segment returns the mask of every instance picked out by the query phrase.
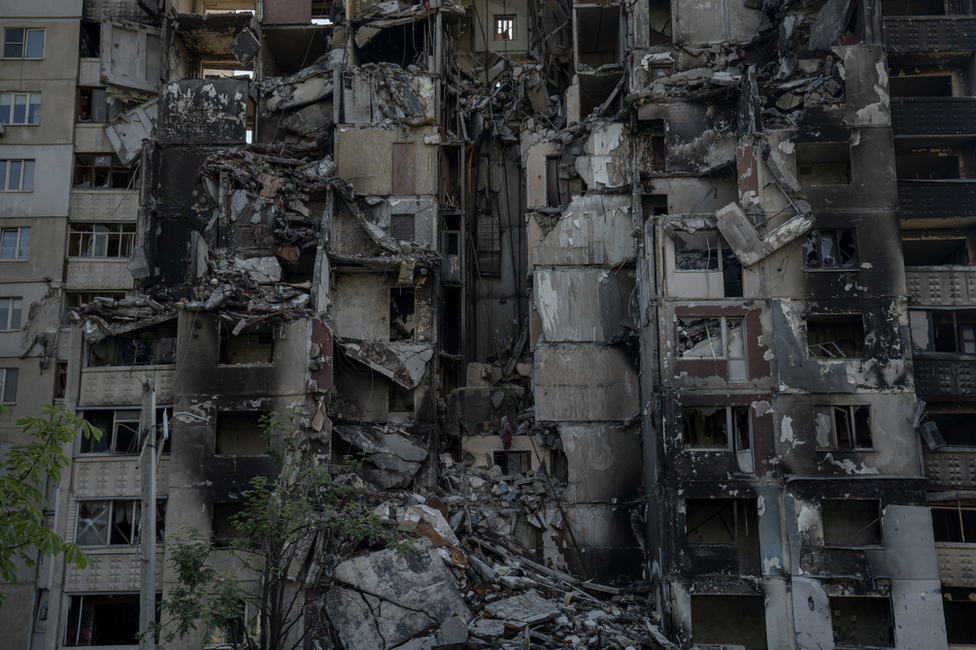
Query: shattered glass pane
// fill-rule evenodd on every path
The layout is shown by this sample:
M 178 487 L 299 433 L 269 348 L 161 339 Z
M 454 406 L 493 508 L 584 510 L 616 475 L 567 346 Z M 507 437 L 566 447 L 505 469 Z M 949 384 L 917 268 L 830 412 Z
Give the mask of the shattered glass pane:
M 133 544 L 135 541 L 135 531 L 137 522 L 139 522 L 141 515 L 141 509 L 139 503 L 135 501 L 121 501 L 114 504 L 109 543 L 113 545 L 122 545 Z
M 820 240 L 820 249 L 823 268 L 836 268 L 837 264 L 836 251 L 835 253 L 836 246 L 835 235 L 834 231 L 828 230 L 824 230 L 819 232 Z
M 78 512 L 76 534 L 76 543 L 81 546 L 89 546 L 108 545 L 110 507 L 110 502 L 104 501 L 86 501 L 78 503 Z
M 738 318 L 725 318 L 726 330 L 726 357 L 730 359 L 740 359 L 745 358 L 742 319 Z
M 699 318 L 697 319 L 679 319 L 678 325 L 679 343 L 679 356 L 685 358 L 703 358 L 718 359 L 723 358 L 723 342 L 720 318 Z
M 698 407 L 684 406 L 682 410 L 683 432 L 685 447 L 722 449 L 726 449 L 730 446 L 727 425 L 727 407 Z
M 843 230 L 838 231 L 837 242 L 837 250 L 839 266 L 842 268 L 855 268 L 857 265 L 857 250 L 855 238 L 853 230 Z
M 676 232 L 672 234 L 675 254 L 675 267 L 677 271 L 719 271 L 720 247 L 717 231 L 705 231 L 701 230 L 694 233 L 682 232 Z

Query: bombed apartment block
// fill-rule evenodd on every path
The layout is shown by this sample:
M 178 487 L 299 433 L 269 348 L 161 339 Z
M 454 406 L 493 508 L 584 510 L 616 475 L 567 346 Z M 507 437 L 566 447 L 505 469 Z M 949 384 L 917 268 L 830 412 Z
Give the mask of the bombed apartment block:
M 44 522 L 89 557 L 85 566 L 42 553 L 1 588 L 0 622 L 16 647 L 154 647 L 142 633 L 181 587 L 174 560 L 190 525 L 247 597 L 233 620 L 202 620 L 176 644 L 214 648 L 279 647 L 379 650 L 438 647 L 700 649 L 963 648 L 976 644 L 972 557 L 976 543 L 976 198 L 976 42 L 971 4 L 938 0 L 643 0 L 634 3 L 566 0 L 379 2 L 372 0 L 0 0 L 0 404 L 0 459 L 27 438 L 15 421 L 52 403 L 84 418 L 104 434 L 67 445 L 71 469 L 38 487 L 46 499 Z M 302 513 L 312 527 L 291 540 L 278 583 L 238 556 L 257 533 L 240 525 L 258 485 L 288 485 L 299 462 L 328 478 L 359 518 L 413 553 L 338 533 L 313 510 Z M 288 615 L 267 606 L 272 582 L 293 608 Z

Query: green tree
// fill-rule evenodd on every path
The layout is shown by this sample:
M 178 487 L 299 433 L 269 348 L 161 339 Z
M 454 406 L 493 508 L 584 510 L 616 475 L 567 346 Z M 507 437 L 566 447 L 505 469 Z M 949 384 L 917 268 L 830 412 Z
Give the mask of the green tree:
M 40 416 L 19 418 L 16 422 L 31 439 L 25 444 L 13 445 L 0 463 L 0 574 L 6 582 L 16 583 L 18 564 L 31 569 L 35 564 L 37 550 L 50 555 L 65 553 L 65 560 L 82 568 L 87 566 L 88 560 L 76 544 L 66 542 L 44 523 L 44 511 L 48 505 L 43 493 L 46 477 L 55 482 L 60 481 L 62 471 L 71 464 L 71 459 L 64 455 L 63 446 L 81 435 L 99 440 L 102 433 L 85 420 L 53 406 L 45 405 Z M 8 410 L 0 405 L 0 415 L 7 414 Z M 0 593 L 0 604 L 6 601 Z
M 214 561 L 223 551 L 196 529 L 188 528 L 167 553 L 178 580 L 161 606 L 167 621 L 161 637 L 166 644 L 185 637 L 200 624 L 212 630 L 228 630 L 229 638 L 221 640 L 236 648 L 254 650 L 289 650 L 302 646 L 306 627 L 300 624 L 307 606 L 304 585 L 313 569 L 315 554 L 341 556 L 364 546 L 385 546 L 402 554 L 413 552 L 413 546 L 387 531 L 354 487 L 355 481 L 344 480 L 361 473 L 364 457 L 345 457 L 344 463 L 330 466 L 319 464 L 308 449 L 308 436 L 296 424 L 297 414 L 283 422 L 275 412 L 262 420 L 275 477 L 270 480 L 263 476 L 254 477 L 244 495 L 243 508 L 231 521 L 243 538 L 231 541 L 229 549 L 247 568 L 260 574 L 260 592 L 256 593 L 243 588 L 232 571 L 214 568 Z M 251 621 L 244 621 L 245 609 L 258 613 Z

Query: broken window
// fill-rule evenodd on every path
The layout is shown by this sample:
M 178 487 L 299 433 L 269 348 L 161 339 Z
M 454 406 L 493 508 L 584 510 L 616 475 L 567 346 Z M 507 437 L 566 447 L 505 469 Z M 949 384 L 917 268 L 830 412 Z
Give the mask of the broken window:
M 933 152 L 929 153 L 917 151 L 903 154 L 896 153 L 895 165 L 896 177 L 900 180 L 941 180 L 948 179 L 955 180 L 963 178 L 960 156 L 951 152 Z
M 723 241 L 717 230 L 697 230 L 696 232 L 676 231 L 671 235 L 671 239 L 674 244 L 675 264 L 675 271 L 719 271 L 721 267 Z
M 715 451 L 732 450 L 736 451 L 738 471 L 751 474 L 754 470 L 751 452 L 752 433 L 749 406 L 695 406 L 683 405 L 682 410 L 682 436 L 684 449 Z
M 443 286 L 443 304 L 441 312 L 442 324 L 442 335 L 441 339 L 446 353 L 454 355 L 462 355 L 463 327 L 463 287 Z
M 976 501 L 961 499 L 957 499 L 949 501 L 930 503 L 933 525 L 935 542 L 966 543 L 976 543 Z
M 527 450 L 494 450 L 492 459 L 494 465 L 500 468 L 505 475 L 516 476 L 526 473 L 531 470 L 531 452 Z
M 678 318 L 678 354 L 681 359 L 704 359 L 727 360 L 728 381 L 744 381 L 748 379 L 744 340 L 745 342 L 743 318 L 723 317 L 704 318 L 684 317 Z
M 415 214 L 391 214 L 391 233 L 394 238 L 401 242 L 412 242 L 415 238 Z
M 692 631 L 692 640 L 696 647 L 721 648 L 745 648 L 745 650 L 767 650 L 765 611 L 764 596 L 735 594 L 736 595 L 693 595 L 690 598 Z
M 74 188 L 104 189 L 126 189 L 135 183 L 135 176 L 130 168 L 123 165 L 115 154 L 76 154 L 76 159 L 74 173 Z
M 847 450 L 862 449 L 869 449 L 873 446 L 871 434 L 870 405 L 846 405 L 842 406 L 822 405 L 814 407 L 816 422 L 818 447 Z
M 265 430 L 261 419 L 268 416 L 269 412 L 259 411 L 249 411 L 247 412 L 218 412 L 216 421 L 215 442 L 215 454 L 231 456 L 259 456 L 267 453 L 267 442 Z
M 802 245 L 804 269 L 858 269 L 857 245 L 854 229 L 821 229 L 810 231 L 807 235 Z
M 8 298 L 0 298 L 0 331 L 8 330 L 19 330 L 21 326 L 23 300 L 20 298 L 6 297 Z
M 5 403 L 12 403 L 16 402 L 19 370 L 15 368 L 0 368 L 0 402 Z
M 976 354 L 976 310 L 910 310 L 909 314 L 913 346 L 917 351 L 962 354 Z
M 906 267 L 943 266 L 972 266 L 968 239 L 965 233 L 958 231 L 941 232 L 937 231 L 929 231 L 923 234 L 916 231 L 903 231 L 903 239 L 902 243 L 904 263 Z
M 227 324 L 220 322 L 219 363 L 223 365 L 270 364 L 274 362 L 274 352 L 275 330 L 274 325 L 257 325 L 235 335 L 235 329 L 230 328 Z
M 120 114 L 134 107 L 134 103 L 124 103 L 119 100 L 107 98 L 105 88 L 79 87 L 78 94 L 77 118 L 79 122 L 105 123 L 111 121 Z
M 798 182 L 802 185 L 846 185 L 851 183 L 851 166 L 850 147 L 848 143 L 795 143 L 795 152 Z
M 81 412 L 82 417 L 103 434 L 100 440 L 84 437 L 80 439 L 80 454 L 97 453 L 140 454 L 141 442 L 138 432 L 141 409 L 129 409 L 87 409 Z M 156 410 L 156 419 L 157 427 L 162 427 L 163 418 L 172 414 L 172 410 L 160 406 Z M 163 451 L 168 454 L 170 441 L 168 439 Z
M 516 37 L 516 15 L 494 15 L 494 24 L 493 37 L 495 41 L 513 41 Z
M 10 228 L 0 229 L 0 260 L 4 259 L 8 260 L 15 259 L 28 259 L 29 255 L 30 239 L 31 227 L 22 227 L 20 228 Z
M 859 547 L 880 545 L 882 541 L 881 531 L 880 501 L 867 499 L 823 499 L 821 503 L 822 510 L 824 542 L 825 546 L 846 547 Z
M 415 189 L 414 167 L 415 159 L 415 143 L 392 143 L 392 169 L 391 194 L 398 195 L 413 194 Z
M 834 647 L 894 647 L 893 621 L 890 599 L 882 597 L 856 596 L 829 597 Z
M 56 400 L 64 400 L 66 395 L 68 372 L 68 361 L 58 361 L 56 366 L 57 374 L 53 399 Z
M 35 160 L 24 159 L 20 160 L 7 159 L 5 160 L 0 160 L 0 191 L 5 192 L 30 192 L 34 190 L 34 182 Z
M 415 295 L 413 289 L 405 288 L 392 288 L 390 294 L 390 341 L 413 339 L 415 330 Z
M 743 538 L 756 535 L 756 510 L 754 501 L 743 499 L 717 498 L 685 499 L 687 544 L 704 544 L 737 545 Z
M 147 365 L 163 365 L 175 363 L 176 349 L 176 328 L 162 327 L 106 338 L 96 343 L 89 344 L 88 367 Z
M 928 402 L 926 413 L 927 419 L 935 424 L 947 445 L 952 446 L 976 447 L 976 403 L 964 401 L 956 402 Z
M 235 522 L 237 517 L 245 511 L 245 505 L 241 503 L 213 503 L 213 510 L 212 529 L 211 533 L 214 544 L 217 548 L 228 548 L 234 545 L 234 541 L 246 539 L 245 533 L 240 530 Z
M 553 155 L 551 156 L 546 156 L 546 203 L 547 207 L 557 208 L 567 204 L 569 200 L 569 194 L 568 181 L 560 177 L 559 168 L 562 159 L 562 155 Z
M 971 646 L 976 645 L 976 592 L 969 589 L 950 588 L 942 586 L 942 593 L 947 639 L 950 646 L 957 645 Z
M 4 28 L 4 43 L 3 58 L 14 59 L 44 59 L 45 33 L 43 29 Z
M 620 56 L 619 46 L 620 16 L 621 9 L 619 4 L 605 4 L 603 5 L 575 5 L 577 33 L 576 45 L 580 64 L 596 70 L 607 64 L 617 64 Z
M 892 74 L 889 78 L 889 90 L 892 98 L 901 97 L 907 98 L 928 97 L 952 97 L 952 76 L 948 74 L 932 74 L 918 75 Z
M 649 45 L 670 45 L 672 41 L 673 35 L 672 26 L 673 28 L 671 4 L 670 0 L 650 0 L 649 7 L 648 17 L 650 32 Z
M 101 24 L 98 22 L 81 20 L 80 25 L 80 58 L 99 58 L 100 50 Z
M 38 125 L 40 119 L 41 93 L 0 93 L 0 124 L 11 125 Z
M 134 646 L 138 643 L 136 639 L 139 629 L 140 594 L 114 594 L 74 595 L 69 597 L 68 615 L 65 630 L 65 646 Z M 157 604 L 161 599 L 161 594 L 156 595 Z
M 78 223 L 70 223 L 68 257 L 97 258 L 127 258 L 131 256 L 136 233 L 136 224 L 114 223 Z
M 141 529 L 141 501 L 133 499 L 104 501 L 79 501 L 75 537 L 75 542 L 80 546 L 101 546 L 134 545 L 139 543 L 139 533 Z M 165 515 L 166 503 L 165 499 L 158 499 L 156 503 L 156 544 L 163 544 L 165 533 Z
M 808 354 L 810 358 L 863 358 L 865 354 L 865 347 L 863 318 L 861 314 L 808 314 L 807 319 L 808 341 Z

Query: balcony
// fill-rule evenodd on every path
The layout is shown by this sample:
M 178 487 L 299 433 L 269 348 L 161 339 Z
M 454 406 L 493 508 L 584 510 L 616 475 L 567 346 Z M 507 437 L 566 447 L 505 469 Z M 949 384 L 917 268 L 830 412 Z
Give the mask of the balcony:
M 945 306 L 976 306 L 976 267 L 960 266 L 940 266 L 936 267 L 906 267 L 906 286 L 913 305 L 938 307 Z
M 976 134 L 976 97 L 913 97 L 909 98 L 891 98 L 891 117 L 894 136 L 923 135 L 965 135 Z
M 944 586 L 957 587 L 971 587 L 976 586 L 976 574 L 972 569 L 974 561 L 976 561 L 976 545 L 959 543 L 943 542 L 936 542 L 936 552 L 939 578 Z
M 976 387 L 976 358 L 971 355 L 952 355 L 944 354 L 938 358 L 924 357 L 920 358 L 916 356 L 914 362 L 915 376 L 918 392 L 923 395 L 938 396 L 972 396 Z
M 889 53 L 947 52 L 976 51 L 976 17 L 968 16 L 899 16 L 884 18 L 885 44 Z
M 901 219 L 947 218 L 976 216 L 976 181 L 952 179 L 944 180 L 906 180 L 898 180 L 898 212 Z
M 934 451 L 930 450 L 923 445 L 922 451 L 924 472 L 930 487 L 957 489 L 976 487 L 976 455 L 971 447 L 943 447 Z
M 173 402 L 173 386 L 176 368 L 172 365 L 165 366 L 120 366 L 90 367 L 82 369 L 81 392 L 79 399 L 79 406 L 124 405 L 140 405 L 142 397 L 141 377 L 148 376 L 153 380 L 157 393 L 157 403 L 164 404 Z

